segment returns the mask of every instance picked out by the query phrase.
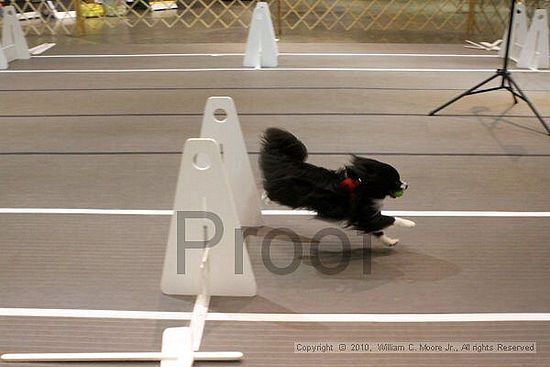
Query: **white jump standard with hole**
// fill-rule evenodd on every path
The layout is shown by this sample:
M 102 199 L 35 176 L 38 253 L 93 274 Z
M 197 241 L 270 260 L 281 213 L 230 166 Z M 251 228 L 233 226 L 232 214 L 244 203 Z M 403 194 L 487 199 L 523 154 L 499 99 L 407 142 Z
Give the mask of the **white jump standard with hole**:
M 510 43 L 509 56 L 512 60 L 516 61 L 518 67 L 534 70 L 541 68 L 547 68 L 550 66 L 549 53 L 549 42 L 548 13 L 548 9 L 538 9 L 535 11 L 530 24 L 527 15 L 527 10 L 525 4 L 518 2 L 515 7 L 514 20 L 512 26 Z M 503 37 L 503 45 L 505 45 L 509 36 L 507 28 Z M 505 58 L 505 47 L 500 47 L 499 56 Z
M 195 360 L 208 361 L 221 361 L 240 360 L 244 355 L 239 352 L 199 352 L 211 296 L 256 296 L 257 288 L 242 229 L 242 219 L 250 226 L 261 225 L 260 202 L 234 104 L 230 97 L 212 97 L 206 104 L 201 135 L 218 138 L 222 144 L 211 138 L 189 139 L 184 145 L 169 232 L 161 283 L 162 292 L 171 295 L 195 295 L 196 299 L 189 326 L 164 329 L 161 352 L 125 353 L 70 353 L 4 354 L 2 360 L 16 362 L 56 361 L 61 362 L 99 361 L 161 361 L 161 367 L 191 367 Z M 225 111 L 226 119 L 217 119 L 214 113 L 219 110 Z M 239 205 L 233 200 L 235 194 L 240 199 Z
M 521 52 L 517 61 L 517 66 L 521 68 L 528 68 L 534 70 L 538 70 L 538 68 L 547 68 L 550 66 L 549 57 L 549 34 L 548 13 L 548 9 L 538 9 L 535 12 Z
M 30 54 L 26 40 L 17 16 L 17 14 L 13 6 L 7 6 L 3 8 L 2 44 L 0 50 L 0 69 L 7 69 L 9 62 L 19 59 L 30 59 Z
M 253 12 L 248 35 L 246 49 L 243 64 L 246 67 L 252 67 L 259 70 L 263 67 L 278 67 L 278 49 L 268 3 L 264 2 L 258 2 Z
M 256 283 L 245 244 L 241 245 L 236 242 L 236 231 L 242 230 L 229 181 L 226 174 L 218 144 L 212 139 L 189 139 L 185 145 L 182 159 L 168 241 L 161 286 L 164 294 L 177 295 L 255 296 L 256 292 Z M 236 260 L 242 261 L 239 269 L 235 269 Z
M 515 9 L 514 20 L 512 26 L 509 54 L 509 57 L 516 62 L 518 59 L 527 36 L 528 26 L 527 9 L 523 3 L 517 3 Z M 509 35 L 509 31 L 507 26 L 502 39 L 502 45 L 499 51 L 499 57 L 503 58 L 505 55 L 505 49 L 504 45 L 506 45 Z
M 250 161 L 242 132 L 236 107 L 232 98 L 225 96 L 215 96 L 208 98 L 204 111 L 200 138 L 212 138 L 218 143 L 222 157 L 225 170 L 229 180 L 240 223 L 244 227 L 262 226 L 261 199 L 255 181 Z M 218 111 L 226 116 L 219 119 L 215 116 Z

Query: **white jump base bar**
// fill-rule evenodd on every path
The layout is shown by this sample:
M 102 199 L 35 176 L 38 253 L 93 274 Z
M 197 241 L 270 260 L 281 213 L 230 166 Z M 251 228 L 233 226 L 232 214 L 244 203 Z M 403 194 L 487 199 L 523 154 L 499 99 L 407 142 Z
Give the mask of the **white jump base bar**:
M 174 360 L 178 358 L 176 355 L 170 355 L 158 352 L 114 352 L 112 353 L 39 353 L 17 354 L 5 354 L 0 357 L 0 360 L 8 362 L 81 362 L 104 361 L 151 361 Z M 194 352 L 193 357 L 195 361 L 233 361 L 242 359 L 244 353 L 238 352 Z

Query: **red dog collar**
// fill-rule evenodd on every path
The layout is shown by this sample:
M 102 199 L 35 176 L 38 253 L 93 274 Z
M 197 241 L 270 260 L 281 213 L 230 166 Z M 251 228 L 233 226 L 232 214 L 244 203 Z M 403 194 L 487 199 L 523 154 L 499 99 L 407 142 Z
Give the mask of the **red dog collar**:
M 340 183 L 339 188 L 345 189 L 348 193 L 353 194 L 355 190 L 360 184 L 360 182 L 351 178 L 347 177 L 349 178 L 346 178 Z

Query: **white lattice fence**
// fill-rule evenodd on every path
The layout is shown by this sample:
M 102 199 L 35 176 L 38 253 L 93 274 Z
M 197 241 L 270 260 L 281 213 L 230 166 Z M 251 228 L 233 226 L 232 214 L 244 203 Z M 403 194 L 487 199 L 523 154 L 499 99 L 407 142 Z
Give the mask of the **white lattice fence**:
M 354 31 L 367 32 L 371 31 L 414 32 L 432 32 L 436 35 L 441 32 L 499 37 L 506 23 L 509 5 L 509 0 L 272 0 L 270 4 L 276 26 L 285 35 L 297 32 L 315 37 L 315 31 L 345 32 Z M 80 9 L 83 16 L 91 16 L 82 20 L 88 29 L 97 29 L 103 27 L 118 27 L 122 26 L 132 28 L 139 26 L 152 27 L 210 29 L 247 28 L 256 0 L 166 0 L 162 1 L 134 0 L 130 2 L 123 0 L 104 0 L 102 5 L 90 4 L 91 0 L 51 0 L 58 13 L 67 13 L 67 18 L 55 17 L 47 0 L 20 0 L 13 3 L 21 15 L 24 29 L 27 34 L 69 34 L 75 32 L 77 22 L 68 15 L 76 10 L 77 1 L 81 3 Z M 542 5 L 543 1 L 525 1 L 531 9 Z M 155 7 L 172 7 L 176 5 L 177 9 L 153 11 Z M 39 14 L 39 18 L 27 19 L 25 14 Z

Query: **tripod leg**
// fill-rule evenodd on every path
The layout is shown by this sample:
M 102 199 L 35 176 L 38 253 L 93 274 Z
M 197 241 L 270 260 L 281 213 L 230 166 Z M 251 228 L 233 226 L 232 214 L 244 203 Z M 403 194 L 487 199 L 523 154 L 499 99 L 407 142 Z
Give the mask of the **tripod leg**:
M 429 115 L 432 116 L 436 114 L 438 112 L 445 108 L 464 97 L 471 94 L 474 91 L 480 87 L 488 83 L 501 75 L 498 73 L 490 77 L 473 87 L 454 98 L 443 105 L 430 112 Z
M 517 104 L 518 102 L 516 95 L 516 94 L 513 89 L 508 76 L 504 76 L 506 77 L 503 77 L 503 87 L 508 90 L 511 94 L 513 98 L 514 102 L 514 104 Z
M 521 99 L 525 101 L 539 120 L 545 129 L 548 135 L 550 135 L 550 129 L 549 127 L 544 120 L 535 107 L 511 77 L 508 77 L 509 81 L 513 87 L 517 90 L 517 92 Z

